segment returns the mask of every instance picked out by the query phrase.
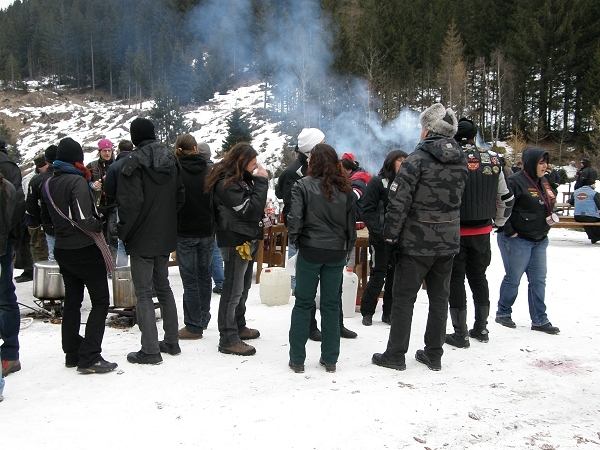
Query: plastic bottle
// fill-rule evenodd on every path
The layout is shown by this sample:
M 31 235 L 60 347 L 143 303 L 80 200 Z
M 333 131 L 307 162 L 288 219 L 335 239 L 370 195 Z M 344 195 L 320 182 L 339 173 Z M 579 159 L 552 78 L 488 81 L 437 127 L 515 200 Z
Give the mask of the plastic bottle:
M 354 273 L 352 268 L 347 267 L 343 273 L 342 292 L 342 309 L 344 318 L 350 318 L 355 316 L 356 308 L 356 301 L 358 286 L 358 276 Z
M 272 267 L 263 270 L 261 276 L 259 286 L 259 294 L 261 299 L 261 303 L 271 306 L 283 305 L 288 303 L 291 294 L 290 279 L 289 275 L 285 275 L 285 269 L 281 267 Z

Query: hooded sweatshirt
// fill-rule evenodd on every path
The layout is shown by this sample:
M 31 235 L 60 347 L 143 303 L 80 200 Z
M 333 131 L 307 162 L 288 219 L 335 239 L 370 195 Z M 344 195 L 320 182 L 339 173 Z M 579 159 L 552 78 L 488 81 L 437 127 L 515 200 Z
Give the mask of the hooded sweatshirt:
M 518 233 L 519 237 L 532 242 L 539 242 L 546 238 L 550 228 L 546 219 L 552 212 L 553 205 L 556 200 L 556 196 L 546 177 L 538 178 L 537 173 L 538 162 L 543 158 L 549 159 L 548 152 L 538 147 L 528 147 L 522 155 L 523 169 L 507 179 L 509 189 L 513 192 L 515 201 L 511 216 L 504 226 L 504 235 L 511 237 Z
M 462 195 L 468 175 L 466 159 L 461 148 L 454 139 L 437 135 L 426 138 L 418 144 L 414 152 L 406 158 L 390 188 L 389 200 L 385 223 L 384 233 L 386 240 L 399 243 L 401 252 L 405 254 L 420 256 L 453 255 L 459 252 L 459 214 Z
M 178 213 L 178 236 L 199 238 L 204 237 L 209 237 L 214 234 L 211 195 L 204 193 L 204 186 L 205 178 L 209 170 L 210 166 L 207 160 L 202 156 L 198 154 L 183 157 L 179 160 L 182 170 L 182 178 L 186 192 L 185 203 Z

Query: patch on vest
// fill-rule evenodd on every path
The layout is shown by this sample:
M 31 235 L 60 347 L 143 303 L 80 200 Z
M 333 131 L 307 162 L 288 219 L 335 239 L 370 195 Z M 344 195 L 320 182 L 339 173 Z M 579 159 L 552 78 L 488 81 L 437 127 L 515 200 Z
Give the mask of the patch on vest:
M 498 174 L 500 170 L 498 166 L 493 166 L 492 170 L 494 174 Z
M 492 170 L 490 166 L 485 166 L 483 169 L 482 173 L 486 175 L 490 175 L 492 174 Z
M 492 157 L 491 160 L 492 163 L 496 165 L 499 165 L 500 163 L 498 158 L 496 157 Z
M 390 186 L 390 191 L 395 192 L 396 192 L 398 185 L 396 182 L 393 182 Z
M 587 199 L 588 197 L 588 195 L 584 193 L 580 193 L 577 195 L 577 199 L 580 201 L 583 201 Z
M 476 158 L 474 154 L 469 154 L 467 157 L 467 161 L 468 169 L 471 170 L 476 170 L 480 167 L 480 163 L 478 158 Z
M 484 164 L 491 164 L 491 159 L 489 154 L 485 153 L 481 153 L 480 157 L 481 159 L 481 163 Z

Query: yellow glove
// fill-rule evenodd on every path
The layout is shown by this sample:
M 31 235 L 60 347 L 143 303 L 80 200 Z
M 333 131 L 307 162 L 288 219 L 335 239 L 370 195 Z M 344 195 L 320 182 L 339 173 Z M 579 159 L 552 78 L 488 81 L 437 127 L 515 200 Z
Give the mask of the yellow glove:
M 245 243 L 241 245 L 236 247 L 236 249 L 238 252 L 241 258 L 247 260 L 252 260 L 252 258 L 250 248 L 250 242 L 246 241 Z

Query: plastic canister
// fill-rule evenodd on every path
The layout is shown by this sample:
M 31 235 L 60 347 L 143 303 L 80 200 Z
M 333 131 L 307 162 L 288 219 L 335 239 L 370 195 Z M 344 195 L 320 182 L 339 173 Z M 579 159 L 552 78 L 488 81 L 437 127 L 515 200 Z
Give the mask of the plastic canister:
M 290 281 L 290 276 L 285 274 L 285 269 L 282 267 L 272 267 L 263 270 L 261 276 L 259 287 L 259 294 L 261 299 L 261 303 L 271 306 L 275 306 L 288 304 L 291 292 Z
M 345 270 L 343 274 L 342 289 L 342 305 L 343 317 L 346 318 L 354 317 L 356 308 L 356 299 L 358 287 L 358 276 L 353 271 L 353 269 L 348 267 Z

